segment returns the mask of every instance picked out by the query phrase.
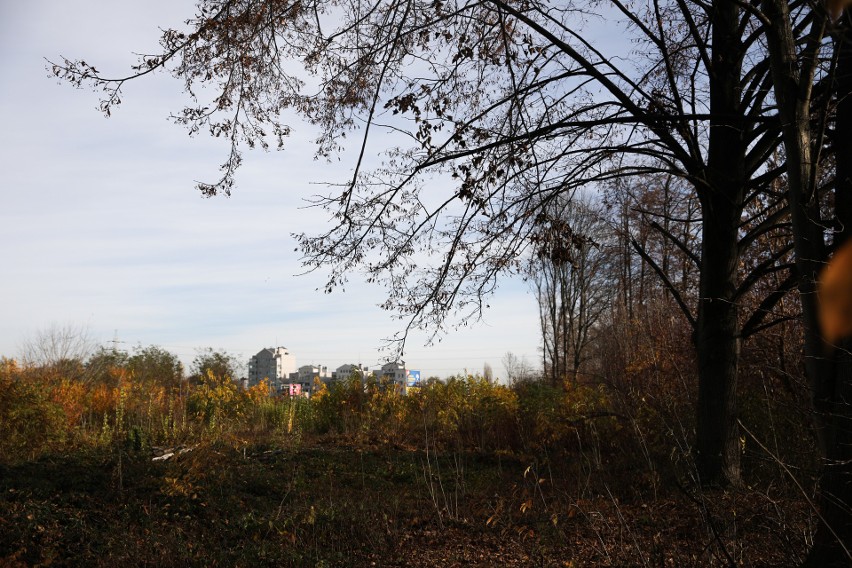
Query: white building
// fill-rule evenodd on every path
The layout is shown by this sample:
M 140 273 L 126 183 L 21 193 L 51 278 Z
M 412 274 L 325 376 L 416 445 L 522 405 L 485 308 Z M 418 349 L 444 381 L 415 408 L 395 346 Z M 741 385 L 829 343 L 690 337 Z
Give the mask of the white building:
M 407 371 L 405 367 L 405 361 L 399 362 L 390 362 L 383 365 L 377 373 L 378 378 L 381 380 L 386 380 L 401 386 L 404 390 L 406 383 L 407 375 Z
M 345 364 L 338 367 L 332 374 L 331 378 L 335 381 L 340 381 L 349 379 L 355 372 L 360 372 L 364 375 L 367 375 L 367 370 L 360 365 L 350 364 Z
M 290 353 L 286 347 L 264 348 L 249 360 L 248 385 L 252 386 L 257 384 L 265 378 L 269 380 L 270 384 L 276 392 L 280 390 L 283 384 L 296 369 L 296 363 L 295 356 Z
M 300 389 L 302 394 L 306 394 L 311 392 L 313 388 L 314 380 L 319 379 L 326 382 L 332 378 L 327 366 L 311 365 L 303 365 L 296 371 L 289 373 L 286 383 L 301 385 Z

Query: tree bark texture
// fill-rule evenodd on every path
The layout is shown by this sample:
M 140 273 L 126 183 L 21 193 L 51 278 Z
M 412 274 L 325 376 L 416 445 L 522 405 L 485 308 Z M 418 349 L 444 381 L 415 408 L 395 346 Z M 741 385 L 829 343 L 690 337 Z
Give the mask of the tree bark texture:
M 823 225 L 820 221 L 819 197 L 816 190 L 817 158 L 811 131 L 812 89 L 817 58 L 825 29 L 825 13 L 816 12 L 806 47 L 799 54 L 792 28 L 789 7 L 785 0 L 769 0 L 765 9 L 772 23 L 767 29 L 774 88 L 783 130 L 783 140 L 787 156 L 788 200 L 791 214 L 804 332 L 805 367 L 810 381 L 816 428 L 823 460 L 819 483 L 819 516 L 813 545 L 803 565 L 807 567 L 827 567 L 848 566 L 852 561 L 852 517 L 849 506 L 852 502 L 852 382 L 849 377 L 852 367 L 851 342 L 847 338 L 839 347 L 827 344 L 820 328 L 819 314 L 818 279 L 826 257 Z M 848 98 L 852 93 L 850 86 L 850 52 L 840 40 L 836 87 L 839 104 L 835 138 L 836 165 L 835 209 L 837 225 L 842 229 L 835 241 L 845 240 L 852 218 L 849 211 L 850 144 L 847 136 L 852 126 Z
M 697 412 L 696 462 L 699 480 L 703 485 L 738 485 L 740 481 L 740 452 L 737 419 L 737 379 L 740 348 L 737 307 L 733 300 L 738 256 L 736 226 L 729 221 L 739 216 L 739 208 L 728 201 L 727 196 L 720 195 L 705 207 L 699 306 L 696 339 L 699 385 Z
M 739 24 L 740 9 L 735 2 L 716 2 L 712 33 L 713 56 L 710 85 L 711 121 L 706 175 L 707 187 L 699 193 L 702 208 L 703 234 L 696 341 L 699 387 L 697 407 L 696 465 L 700 483 L 707 485 L 738 485 L 740 481 L 740 455 L 736 395 L 740 344 L 737 306 L 734 300 L 739 253 L 737 232 L 742 214 L 746 181 L 742 112 L 739 89 L 743 54 Z
M 816 366 L 817 375 L 812 378 L 813 400 L 820 437 L 823 446 L 824 458 L 819 484 L 819 499 L 820 517 L 811 551 L 804 565 L 808 567 L 827 566 L 847 566 L 852 564 L 852 442 L 852 338 L 845 338 L 836 346 L 824 346 L 824 364 Z M 836 160 L 835 211 L 837 227 L 834 240 L 835 248 L 847 242 L 852 231 L 852 35 L 847 28 L 846 33 L 837 38 L 838 62 L 835 86 L 837 99 L 836 136 L 833 142 Z

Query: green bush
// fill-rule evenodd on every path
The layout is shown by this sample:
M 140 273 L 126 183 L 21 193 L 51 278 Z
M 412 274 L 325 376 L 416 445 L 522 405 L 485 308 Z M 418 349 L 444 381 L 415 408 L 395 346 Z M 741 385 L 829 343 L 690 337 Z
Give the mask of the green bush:
M 44 451 L 64 442 L 67 438 L 67 425 L 66 416 L 60 403 L 51 399 L 51 391 L 39 384 L 35 377 L 19 369 L 13 360 L 0 359 L 0 436 L 0 453 L 10 459 L 32 458 Z

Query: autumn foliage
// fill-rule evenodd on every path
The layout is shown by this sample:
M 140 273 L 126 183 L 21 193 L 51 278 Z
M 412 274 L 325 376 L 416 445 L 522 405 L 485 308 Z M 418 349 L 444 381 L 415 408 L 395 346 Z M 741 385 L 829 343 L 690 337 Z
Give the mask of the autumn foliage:
M 441 450 L 528 452 L 545 448 L 572 445 L 576 432 L 590 422 L 612 424 L 614 414 L 604 386 L 578 386 L 567 391 L 539 382 L 527 381 L 508 386 L 470 375 L 436 380 L 406 394 L 398 385 L 360 376 L 327 385 L 319 385 L 311 399 L 274 395 L 266 380 L 244 391 L 228 376 L 216 376 L 211 370 L 196 382 L 185 381 L 179 386 L 167 386 L 155 380 L 140 381 L 124 368 L 111 368 L 104 381 L 80 382 L 53 373 L 50 369 L 22 368 L 14 360 L 3 360 L 0 404 L 0 426 L 7 435 L 1 441 L 6 458 L 30 459 L 44 452 L 61 452 L 84 446 L 93 447 L 124 443 L 132 436 L 141 436 L 148 446 L 196 442 L 223 437 L 279 437 L 320 436 L 367 444 L 388 444 L 416 448 L 426 443 Z
M 796 369 L 795 356 L 778 361 L 779 330 L 750 343 L 744 354 L 741 419 L 750 434 L 741 441 L 752 491 L 708 497 L 695 477 L 690 445 L 696 385 L 689 372 L 689 332 L 664 310 L 648 308 L 638 317 L 604 329 L 581 382 L 558 385 L 535 377 L 504 384 L 471 374 L 431 380 L 409 391 L 370 375 L 316 385 L 311 398 L 277 396 L 266 381 L 247 389 L 212 368 L 181 381 L 144 372 L 119 357 L 93 374 L 93 364 L 27 366 L 2 358 L 0 373 L 0 466 L 12 491 L 0 505 L 6 517 L 29 528 L 0 538 L 0 561 L 42 563 L 54 558 L 109 563 L 146 557 L 151 563 L 273 561 L 287 565 L 315 565 L 319 557 L 334 565 L 430 565 L 473 554 L 453 551 L 454 541 L 482 560 L 496 554 L 508 565 L 557 565 L 560 557 L 576 566 L 643 562 L 723 564 L 730 551 L 772 563 L 807 550 L 802 530 L 812 519 L 795 485 L 813 486 L 814 452 L 796 409 L 802 407 L 800 384 L 788 384 L 767 362 Z M 67 504 L 43 505 L 26 483 L 32 468 L 41 484 L 71 483 Z M 122 536 L 88 522 L 90 510 L 104 510 Z M 166 462 L 151 462 L 165 448 L 191 448 Z M 712 525 L 736 532 L 696 540 Z M 100 549 L 75 547 L 78 542 L 100 542 Z M 430 534 L 453 535 L 451 540 L 432 540 Z M 790 466 L 799 474 L 795 482 L 788 476 Z
M 348 380 L 316 384 L 311 398 L 281 396 L 274 393 L 266 380 L 244 391 L 231 377 L 209 369 L 190 380 L 159 379 L 125 363 L 106 367 L 101 374 L 86 381 L 67 376 L 67 367 L 28 367 L 3 358 L 0 377 L 0 450 L 7 460 L 25 460 L 49 453 L 131 447 L 139 449 L 226 440 L 239 444 L 298 444 L 311 440 L 333 440 L 338 443 L 442 452 L 475 452 L 529 457 L 560 454 L 579 456 L 594 470 L 637 470 L 645 480 L 691 478 L 690 446 L 695 388 L 690 376 L 688 329 L 663 310 L 648 310 L 638 319 L 617 324 L 603 332 L 583 382 L 554 385 L 549 381 L 527 379 L 504 385 L 473 374 L 429 380 L 422 387 L 405 392 L 398 386 L 370 376 L 355 375 Z M 758 440 L 743 439 L 744 456 L 762 454 L 755 465 L 758 472 L 767 458 L 755 445 L 783 433 L 787 442 L 777 457 L 799 465 L 810 463 L 808 432 L 789 419 L 796 407 L 805 407 L 803 386 L 789 383 L 789 376 L 766 369 L 766 352 L 784 338 L 762 337 L 743 353 L 746 363 L 742 391 L 742 422 Z M 776 361 L 776 366 L 796 367 L 796 360 Z

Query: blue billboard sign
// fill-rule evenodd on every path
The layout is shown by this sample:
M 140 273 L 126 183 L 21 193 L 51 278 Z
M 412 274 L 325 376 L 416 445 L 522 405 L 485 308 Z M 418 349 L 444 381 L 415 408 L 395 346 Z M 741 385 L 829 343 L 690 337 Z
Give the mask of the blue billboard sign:
M 407 387 L 419 387 L 421 379 L 421 374 L 419 370 L 409 370 L 407 373 Z

